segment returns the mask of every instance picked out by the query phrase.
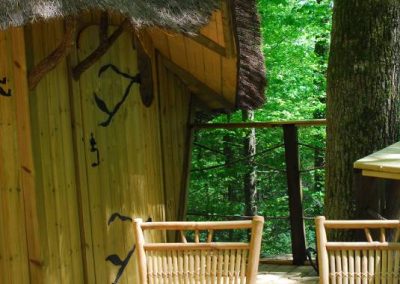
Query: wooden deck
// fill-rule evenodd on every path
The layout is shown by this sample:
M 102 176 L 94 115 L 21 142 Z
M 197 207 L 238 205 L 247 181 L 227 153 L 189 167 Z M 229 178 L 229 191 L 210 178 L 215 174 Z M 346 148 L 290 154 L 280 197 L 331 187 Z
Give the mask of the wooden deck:
M 292 284 L 296 283 L 313 284 L 317 284 L 319 279 L 314 269 L 310 266 L 279 265 L 273 264 L 261 264 L 259 268 L 258 276 L 257 280 L 257 284 Z

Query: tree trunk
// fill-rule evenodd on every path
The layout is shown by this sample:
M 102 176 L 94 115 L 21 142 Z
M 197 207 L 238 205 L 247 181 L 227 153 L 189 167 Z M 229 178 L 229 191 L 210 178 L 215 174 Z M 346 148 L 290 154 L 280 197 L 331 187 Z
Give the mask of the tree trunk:
M 363 200 L 365 193 L 356 188 L 353 173 L 353 162 L 399 140 L 399 104 L 400 36 L 400 1 L 386 0 L 335 0 L 334 7 L 332 38 L 328 71 L 327 94 L 327 161 L 325 207 L 327 217 L 331 219 L 342 219 L 355 218 L 362 215 L 368 209 Z M 379 195 L 378 190 L 372 190 L 368 193 L 376 195 L 376 199 L 369 197 L 370 200 L 377 200 Z
M 256 153 L 256 133 L 254 128 L 250 129 L 246 129 L 245 143 L 244 144 L 245 156 L 248 157 L 245 162 L 246 164 L 246 173 L 244 179 L 244 185 L 245 207 L 245 216 L 253 216 L 257 215 L 257 200 L 256 177 L 257 179 L 255 158 L 254 156 Z M 242 112 L 242 121 L 254 121 L 254 111 L 247 110 Z
M 228 198 L 229 202 L 233 202 L 237 199 L 236 196 L 234 188 L 234 184 L 231 179 L 229 179 L 232 173 L 233 164 L 234 160 L 234 152 L 232 148 L 233 137 L 232 136 L 228 130 L 226 133 L 223 137 L 224 145 L 223 151 L 225 159 L 225 174 L 226 174 L 228 178 L 227 185 L 226 183 L 227 188 Z M 230 115 L 227 115 L 227 121 L 229 124 L 230 120 Z

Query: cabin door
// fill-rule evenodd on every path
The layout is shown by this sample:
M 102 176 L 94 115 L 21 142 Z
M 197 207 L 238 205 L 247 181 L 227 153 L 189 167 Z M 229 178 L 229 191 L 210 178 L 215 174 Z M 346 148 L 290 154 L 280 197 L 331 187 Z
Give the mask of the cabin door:
M 86 248 L 84 258 L 88 283 L 136 283 L 136 270 L 131 218 L 140 217 L 144 219 L 164 220 L 164 202 L 162 180 L 162 165 L 159 126 L 159 119 L 157 98 L 155 98 L 150 107 L 145 107 L 140 99 L 138 78 L 137 53 L 133 44 L 132 34 L 126 32 L 117 40 L 104 56 L 82 74 L 78 80 L 73 82 L 72 100 L 77 162 L 79 174 L 78 192 L 81 205 L 80 214 L 83 231 L 82 236 Z M 99 26 L 89 26 L 82 31 L 75 51 L 71 57 L 71 65 L 76 66 L 99 46 Z

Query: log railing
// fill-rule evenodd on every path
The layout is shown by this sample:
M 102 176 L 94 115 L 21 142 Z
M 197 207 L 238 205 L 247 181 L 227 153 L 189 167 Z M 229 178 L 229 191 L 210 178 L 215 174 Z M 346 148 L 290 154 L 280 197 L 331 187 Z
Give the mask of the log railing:
M 302 171 L 300 165 L 298 130 L 301 127 L 326 126 L 326 120 L 321 119 L 317 120 L 293 121 L 265 122 L 254 122 L 232 123 L 219 123 L 197 124 L 191 126 L 195 130 L 226 129 L 233 129 L 254 128 L 258 129 L 275 128 L 283 128 L 283 144 L 285 151 L 285 160 L 286 168 L 284 171 L 286 175 L 288 195 L 289 197 L 289 217 L 272 217 L 264 216 L 267 220 L 274 218 L 288 218 L 290 222 L 293 260 L 293 264 L 298 265 L 304 264 L 306 260 L 306 241 L 304 220 L 311 217 L 304 217 L 303 208 L 301 178 Z M 196 212 L 189 212 L 189 215 L 203 215 Z M 235 219 L 231 215 L 228 219 Z M 216 166 L 209 169 L 218 167 Z

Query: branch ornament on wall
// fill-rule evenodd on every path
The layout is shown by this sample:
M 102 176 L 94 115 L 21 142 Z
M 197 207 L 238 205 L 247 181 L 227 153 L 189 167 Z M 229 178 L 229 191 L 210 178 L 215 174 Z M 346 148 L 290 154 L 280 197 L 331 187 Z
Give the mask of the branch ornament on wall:
M 117 113 L 126 100 L 130 93 L 132 87 L 134 83 L 140 84 L 141 80 L 140 72 L 136 76 L 132 76 L 119 70 L 114 64 L 108 64 L 101 67 L 98 73 L 98 77 L 101 77 L 104 72 L 108 70 L 111 70 L 115 73 L 125 78 L 131 80 L 126 88 L 122 98 L 113 108 L 114 109 L 110 110 L 106 103 L 94 92 L 94 99 L 97 106 L 100 110 L 108 115 L 108 118 L 99 124 L 100 126 L 105 127 L 109 126 L 113 118 Z
M 73 77 L 75 80 L 79 80 L 81 75 L 103 56 L 108 51 L 121 35 L 121 34 L 131 26 L 130 20 L 128 18 L 124 19 L 114 32 L 110 35 L 108 35 L 109 19 L 107 12 L 104 12 L 101 17 L 99 37 L 100 42 L 98 47 L 90 54 L 77 65 L 72 70 Z M 79 30 L 76 42 L 77 47 L 79 48 L 80 44 L 79 42 L 81 34 L 83 30 Z
M 0 95 L 3 96 L 7 97 L 11 97 L 12 95 L 11 89 L 9 89 L 5 90 L 1 85 L 6 85 L 8 80 L 7 80 L 6 76 L 5 78 L 4 76 L 2 80 L 0 80 Z
M 107 256 L 105 260 L 112 263 L 113 265 L 118 266 L 120 267 L 114 280 L 111 284 L 118 284 L 119 280 L 121 277 L 131 258 L 131 257 L 135 250 L 135 245 L 133 245 L 132 249 L 128 251 L 127 255 L 126 256 L 123 260 L 116 254 L 114 254 Z M 119 220 L 122 222 L 126 222 L 127 221 L 132 222 L 132 218 L 127 216 L 121 215 L 120 213 L 116 212 L 111 215 L 111 216 L 108 221 L 108 226 L 110 226 L 114 221 Z M 147 222 L 152 222 L 152 218 L 150 216 L 147 220 Z
M 93 167 L 98 167 L 100 164 L 100 155 L 99 150 L 97 146 L 97 142 L 96 141 L 93 133 L 91 133 L 90 142 L 89 140 L 90 144 L 91 148 L 90 147 L 90 152 L 92 152 L 96 153 L 96 158 L 97 160 L 90 165 Z
M 58 65 L 70 52 L 73 46 L 74 42 L 73 38 L 76 30 L 77 20 L 73 17 L 67 17 L 65 21 L 65 33 L 62 40 L 58 46 L 48 56 L 43 59 L 35 66 L 29 71 L 28 78 L 28 85 L 30 90 L 35 89 L 38 84 L 42 79 L 45 75 L 58 66 Z

